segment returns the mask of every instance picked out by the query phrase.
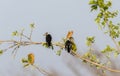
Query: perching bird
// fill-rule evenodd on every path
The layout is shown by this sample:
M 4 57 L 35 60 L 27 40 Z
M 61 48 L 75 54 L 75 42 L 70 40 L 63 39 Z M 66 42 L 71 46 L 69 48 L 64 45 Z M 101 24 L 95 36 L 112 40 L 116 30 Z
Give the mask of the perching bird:
M 52 42 L 52 37 L 47 31 L 44 35 L 46 36 L 45 40 L 46 38 L 46 44 L 49 49 L 51 46 L 53 50 L 53 46 L 51 40 Z
M 66 49 L 69 54 L 72 48 L 72 42 L 69 40 L 68 39 L 65 43 L 65 51 Z
M 77 48 L 75 42 L 74 44 L 74 40 L 73 37 L 70 37 L 67 41 L 66 39 L 65 46 L 65 51 L 66 49 L 68 53 L 71 53 L 74 52 L 72 53 L 76 52 Z

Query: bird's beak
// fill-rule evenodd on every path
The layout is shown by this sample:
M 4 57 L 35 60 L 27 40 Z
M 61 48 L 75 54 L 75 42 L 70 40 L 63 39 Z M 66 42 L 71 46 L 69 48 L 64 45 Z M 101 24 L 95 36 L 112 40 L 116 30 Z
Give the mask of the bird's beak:
M 45 34 L 42 35 L 45 36 L 49 33 L 47 31 Z
M 46 36 L 46 32 L 45 34 L 42 35 L 45 36 Z
M 49 33 L 47 31 L 45 34 L 42 35 L 45 36 Z

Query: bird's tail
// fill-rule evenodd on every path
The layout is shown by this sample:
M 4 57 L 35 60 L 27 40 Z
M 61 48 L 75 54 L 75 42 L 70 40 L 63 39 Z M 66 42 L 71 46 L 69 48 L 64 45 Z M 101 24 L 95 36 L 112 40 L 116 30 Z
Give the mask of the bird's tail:
M 50 41 L 48 44 L 48 47 L 50 47 L 52 43 Z
M 48 47 L 51 48 L 52 48 L 52 51 L 54 49 L 52 43 L 50 43 L 52 42 L 48 43 Z

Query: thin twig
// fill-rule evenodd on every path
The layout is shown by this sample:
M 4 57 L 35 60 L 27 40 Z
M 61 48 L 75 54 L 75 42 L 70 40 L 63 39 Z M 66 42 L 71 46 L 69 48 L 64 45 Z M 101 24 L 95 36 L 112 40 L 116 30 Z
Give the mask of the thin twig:
M 24 30 L 25 29 L 23 29 L 20 34 L 20 43 L 22 41 L 22 37 Z
M 4 53 L 5 52 L 10 49 L 16 46 L 15 44 L 8 47 L 9 48 L 4 49 Z
M 13 54 L 13 58 L 15 58 L 16 55 L 19 47 L 21 46 L 18 45 L 13 49 L 12 54 Z
M 15 42 L 14 43 L 18 41 L 12 40 L 0 40 L 0 43 L 10 43 L 13 42 L 11 43 Z
M 111 38 L 115 45 L 119 53 L 120 53 L 120 46 L 119 48 L 118 44 L 114 38 Z
M 11 40 L 0 40 L 0 43 L 16 43 L 22 45 L 28 44 L 31 45 L 35 44 L 36 45 L 44 43 L 42 42 L 35 42 L 25 41 L 19 42 L 21 41 Z
M 31 39 L 27 36 L 23 34 L 22 35 L 22 36 L 28 39 L 29 40 Z
M 35 65 L 31 65 L 38 70 L 38 71 L 44 75 L 49 76 L 50 74 L 46 71 L 43 69 Z
M 30 41 L 31 41 L 33 30 L 33 28 L 31 28 L 30 34 L 29 39 L 30 37 Z

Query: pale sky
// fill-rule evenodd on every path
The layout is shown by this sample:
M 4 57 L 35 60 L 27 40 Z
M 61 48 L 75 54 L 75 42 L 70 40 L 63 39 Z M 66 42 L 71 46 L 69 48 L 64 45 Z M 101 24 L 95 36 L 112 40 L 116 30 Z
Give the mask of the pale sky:
M 79 52 L 83 52 L 87 50 L 87 48 L 85 44 L 85 40 L 87 36 L 96 36 L 96 46 L 100 49 L 102 49 L 109 43 L 114 46 L 109 37 L 103 34 L 103 32 L 98 29 L 97 25 L 94 21 L 94 20 L 96 13 L 94 12 L 90 12 L 90 7 L 88 4 L 88 0 L 0 0 L 0 27 L 1 25 L 0 34 L 0 40 L 6 40 L 14 38 L 12 36 L 11 38 L 11 33 L 16 30 L 20 30 L 25 27 L 25 33 L 29 35 L 29 24 L 34 22 L 36 26 L 33 37 L 34 42 L 35 41 L 44 41 L 44 36 L 42 35 L 46 32 L 50 32 L 52 34 L 54 42 L 55 41 L 59 41 L 64 37 L 65 37 L 67 33 L 70 29 L 74 31 L 74 38 L 79 50 Z M 17 56 L 14 60 L 12 57 L 11 52 L 12 51 L 4 53 L 0 58 L 0 76 L 17 76 L 17 72 L 18 73 L 22 76 L 32 76 L 32 73 L 36 73 L 36 76 L 40 76 L 40 73 L 35 70 L 31 69 L 23 69 L 21 64 L 20 61 L 21 58 L 26 56 L 27 54 L 31 52 L 35 54 L 36 56 L 36 64 L 40 65 L 43 68 L 49 71 L 51 67 L 59 71 L 65 75 L 62 76 L 74 76 L 74 74 L 64 65 L 62 56 L 69 54 L 64 54 L 60 57 L 56 55 L 55 54 L 52 50 L 44 48 L 45 47 L 39 46 L 28 46 L 30 47 L 25 47 L 21 48 L 17 54 Z M 120 0 L 113 0 L 113 6 L 110 10 L 120 10 Z M 120 14 L 114 21 L 115 23 L 120 21 Z M 29 71 L 31 72 L 31 74 L 25 73 Z M 84 68 L 83 68 L 82 72 L 85 72 Z M 89 75 L 85 75 L 87 76 L 91 76 L 90 73 Z M 0 47 L 3 48 L 5 47 Z M 67 52 L 62 52 L 65 53 Z

